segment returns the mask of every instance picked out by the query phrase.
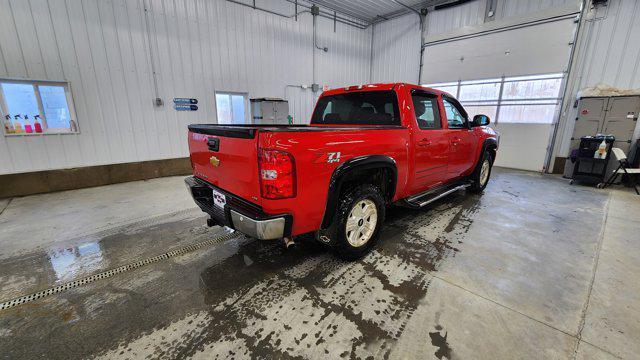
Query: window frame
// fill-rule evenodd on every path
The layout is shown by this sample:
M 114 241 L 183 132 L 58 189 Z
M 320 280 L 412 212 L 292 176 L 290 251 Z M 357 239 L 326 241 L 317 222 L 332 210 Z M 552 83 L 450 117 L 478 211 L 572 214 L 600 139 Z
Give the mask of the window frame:
M 244 101 L 243 100 L 245 110 L 244 113 L 244 121 L 243 125 L 249 125 L 253 124 L 252 120 L 251 107 L 248 92 L 237 92 L 233 91 L 216 90 L 214 93 L 214 101 L 216 113 L 216 118 L 217 124 L 222 125 L 239 125 L 234 123 L 221 124 L 220 121 L 218 110 L 217 95 L 224 95 L 229 96 L 230 112 L 231 118 L 233 121 L 233 107 L 232 96 L 234 95 L 243 97 Z
M 17 133 L 10 134 L 6 133 L 2 125 L 4 137 L 36 136 L 51 135 L 76 135 L 80 134 L 80 125 L 76 114 L 72 90 L 70 82 L 62 80 L 46 80 L 26 79 L 0 78 L 0 121 L 4 122 L 5 115 L 10 115 L 8 111 L 8 107 L 2 87 L 2 83 L 23 84 L 32 85 L 36 99 L 39 113 L 43 128 L 43 133 Z M 76 126 L 76 131 L 59 131 L 61 130 L 53 131 L 48 127 L 39 86 L 58 86 L 64 89 L 67 106 L 69 113 L 70 121 L 74 121 Z
M 421 127 L 415 112 L 415 102 L 413 105 L 413 111 L 415 122 L 419 130 L 426 131 L 443 130 L 443 126 L 442 117 L 439 106 L 440 103 L 438 94 L 423 90 L 417 89 L 412 89 L 410 94 L 413 102 L 413 95 L 421 96 L 433 99 L 435 101 L 434 114 L 434 128 L 423 128 Z
M 495 118 L 492 119 L 492 124 L 500 124 L 500 114 L 509 106 L 521 106 L 552 105 L 556 106 L 556 114 L 563 97 L 563 83 L 566 77 L 566 73 L 547 73 L 543 74 L 525 75 L 486 79 L 472 80 L 459 80 L 456 82 L 445 82 L 421 85 L 423 86 L 438 89 L 440 87 L 455 88 L 455 93 L 449 93 L 459 100 L 460 105 L 471 107 L 495 107 Z M 555 97 L 535 97 L 513 98 L 505 97 L 506 85 L 520 82 L 525 83 L 531 81 L 543 81 L 546 80 L 561 80 L 558 89 L 558 95 Z M 485 84 L 499 84 L 498 98 L 492 99 L 468 100 L 460 99 L 461 89 L 466 85 L 482 85 Z M 511 121 L 502 121 L 506 124 L 547 124 L 551 125 L 557 121 L 557 116 L 554 116 L 549 122 L 533 122 Z

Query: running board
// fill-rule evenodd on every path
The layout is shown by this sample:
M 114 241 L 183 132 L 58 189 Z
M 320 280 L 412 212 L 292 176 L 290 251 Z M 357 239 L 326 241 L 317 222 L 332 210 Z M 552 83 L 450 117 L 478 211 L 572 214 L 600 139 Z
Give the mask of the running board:
M 443 192 L 439 193 L 431 191 L 411 197 L 405 199 L 405 202 L 412 207 L 423 207 L 454 192 L 466 189 L 472 184 L 468 183 L 455 186 Z M 433 195 L 435 196 L 430 197 L 428 195 Z M 437 193 L 437 195 L 433 194 Z

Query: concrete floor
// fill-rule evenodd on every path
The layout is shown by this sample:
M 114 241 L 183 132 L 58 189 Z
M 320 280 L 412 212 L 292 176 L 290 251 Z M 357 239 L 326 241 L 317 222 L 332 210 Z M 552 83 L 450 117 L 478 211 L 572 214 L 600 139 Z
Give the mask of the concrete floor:
M 483 196 L 458 193 L 422 210 L 391 209 L 378 248 L 359 262 L 345 263 L 310 242 L 288 253 L 277 243 L 256 241 L 241 236 L 131 270 L 0 312 L 0 357 L 8 359 L 35 358 L 269 358 L 368 358 L 506 359 L 521 358 L 580 359 L 637 358 L 640 351 L 640 198 L 625 189 L 603 190 L 573 185 L 557 177 L 497 168 Z M 224 229 L 204 227 L 205 217 L 194 207 L 179 177 L 146 181 L 0 201 L 0 302 L 219 236 Z

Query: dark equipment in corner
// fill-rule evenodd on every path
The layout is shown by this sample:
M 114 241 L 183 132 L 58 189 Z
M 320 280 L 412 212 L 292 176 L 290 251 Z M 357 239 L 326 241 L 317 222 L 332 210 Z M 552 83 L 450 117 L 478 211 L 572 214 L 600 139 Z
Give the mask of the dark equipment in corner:
M 581 138 L 579 147 L 577 153 L 573 175 L 572 184 L 574 181 L 594 184 L 599 188 L 603 187 L 606 179 L 608 163 L 611 155 L 611 150 L 615 141 L 615 137 L 611 136 L 586 136 Z M 603 140 L 607 146 L 606 151 L 606 156 L 603 158 L 593 158 Z
M 640 139 L 637 139 L 636 142 L 635 147 L 631 153 L 630 151 L 630 156 L 632 160 L 631 163 L 632 167 L 636 168 L 640 167 Z

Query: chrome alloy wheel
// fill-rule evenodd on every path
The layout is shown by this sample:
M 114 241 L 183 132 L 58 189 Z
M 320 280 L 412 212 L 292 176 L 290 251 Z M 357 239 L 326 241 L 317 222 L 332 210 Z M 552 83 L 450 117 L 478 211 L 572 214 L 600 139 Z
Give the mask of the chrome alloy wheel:
M 482 165 L 480 173 L 480 186 L 484 186 L 487 183 L 489 175 L 490 169 L 490 163 L 488 159 L 485 159 Z
M 346 238 L 350 245 L 354 247 L 360 247 L 367 243 L 373 235 L 377 225 L 378 213 L 375 203 L 368 199 L 364 199 L 357 202 L 350 211 L 348 218 L 346 222 L 345 231 Z

